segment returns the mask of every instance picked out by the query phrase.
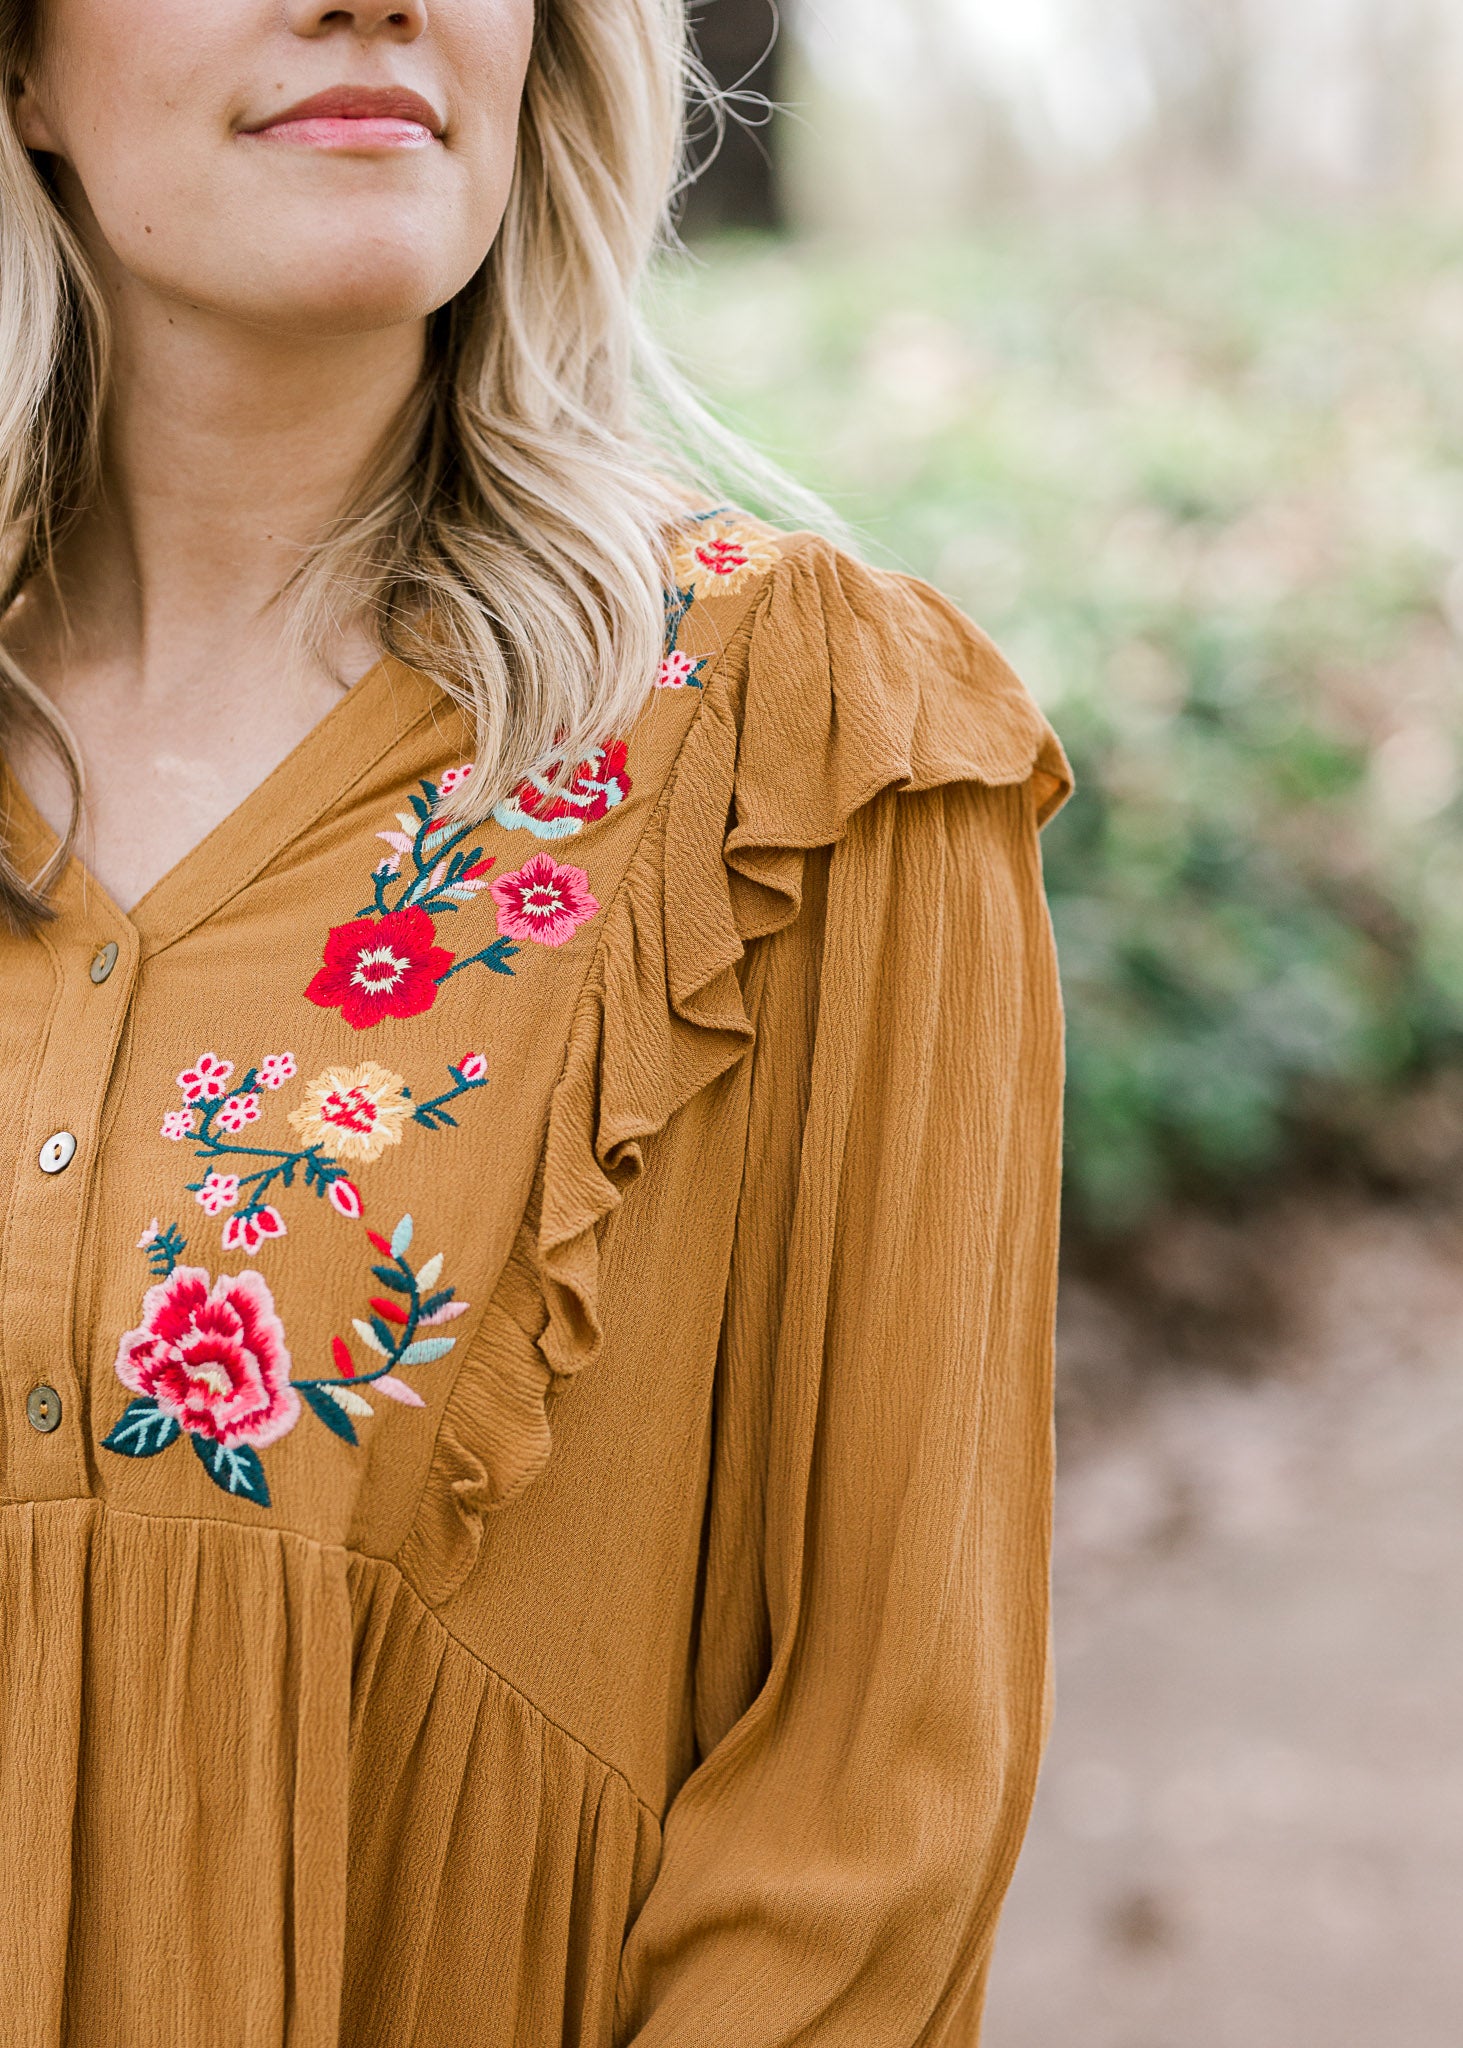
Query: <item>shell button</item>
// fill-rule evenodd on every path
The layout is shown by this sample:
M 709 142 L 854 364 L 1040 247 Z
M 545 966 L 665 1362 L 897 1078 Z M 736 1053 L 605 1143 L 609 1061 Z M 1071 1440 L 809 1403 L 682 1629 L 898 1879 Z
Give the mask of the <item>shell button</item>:
M 77 1140 L 72 1132 L 60 1130 L 53 1133 L 41 1147 L 38 1157 L 41 1170 L 49 1174 L 59 1173 L 72 1161 L 77 1148 Z
M 119 952 L 118 943 L 113 940 L 105 943 L 96 954 L 90 965 L 90 978 L 94 984 L 100 984 L 106 981 L 116 964 Z
M 26 1403 L 27 1417 L 33 1428 L 40 1433 L 49 1433 L 59 1426 L 61 1418 L 61 1405 L 60 1396 L 54 1388 L 46 1384 L 36 1384 L 29 1392 Z

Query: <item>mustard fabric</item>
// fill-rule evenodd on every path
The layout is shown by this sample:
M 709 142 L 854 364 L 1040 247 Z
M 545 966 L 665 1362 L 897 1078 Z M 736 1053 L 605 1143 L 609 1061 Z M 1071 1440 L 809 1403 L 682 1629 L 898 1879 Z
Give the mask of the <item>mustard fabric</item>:
M 996 1918 L 1023 1832 L 1049 1716 L 1048 1567 L 1062 1024 L 1037 837 L 1070 785 L 1059 742 L 990 643 L 929 587 L 732 518 L 694 535 L 678 565 L 670 656 L 623 748 L 595 757 L 566 815 L 532 790 L 442 857 L 420 827 L 470 751 L 462 715 L 429 678 L 387 660 L 352 689 L 262 785 L 125 916 L 73 860 L 42 932 L 0 944 L 0 1856 L 0 2032 L 10 2048 L 872 2048 L 975 2043 Z M 55 840 L 9 776 L 4 830 L 32 870 Z M 38 1383 L 60 1395 L 59 1426 L 38 1430 L 25 1404 Z M 62 1171 L 38 1163 L 56 1131 L 77 1141 Z

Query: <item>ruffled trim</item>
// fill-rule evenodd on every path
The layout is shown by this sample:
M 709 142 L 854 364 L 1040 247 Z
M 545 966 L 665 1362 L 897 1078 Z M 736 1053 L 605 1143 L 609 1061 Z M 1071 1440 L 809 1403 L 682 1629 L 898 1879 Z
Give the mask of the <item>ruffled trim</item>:
M 728 649 L 601 936 L 598 963 L 583 992 L 563 1072 L 551 1105 L 538 1249 L 548 1314 L 541 1347 L 555 1374 L 567 1378 L 594 1359 L 601 1339 L 597 1300 L 599 1230 L 642 1168 L 641 1143 L 740 1057 L 754 1036 L 736 970 L 748 943 L 788 924 L 800 909 L 805 856 L 842 838 L 853 815 L 883 789 L 923 790 L 966 779 L 992 785 L 1031 784 L 1038 824 L 1052 817 L 1071 791 L 1071 772 L 1057 736 L 992 642 L 939 593 L 914 579 L 869 569 L 814 537 L 790 547 L 756 599 L 744 634 Z
M 798 914 L 806 855 L 841 839 L 855 813 L 883 789 L 923 790 L 958 781 L 1031 785 L 1037 822 L 1045 824 L 1071 791 L 1071 773 L 1057 737 L 993 643 L 929 585 L 861 565 L 814 535 L 784 539 L 780 562 L 753 595 L 704 686 L 703 700 L 624 879 L 603 916 L 599 944 L 573 1017 L 564 1063 L 550 1102 L 536 1225 L 537 1316 L 520 1299 L 510 1323 L 521 1333 L 511 1394 L 490 1425 L 482 1389 L 460 1410 L 455 1392 L 443 1425 L 458 1523 L 456 1583 L 478 1549 L 478 1517 L 520 1495 L 550 1455 L 547 1399 L 596 1358 L 603 1338 L 598 1302 L 601 1230 L 643 1168 L 642 1143 L 744 1055 L 754 1035 L 736 970 L 750 942 L 782 928 Z M 450 1535 L 439 1519 L 430 1543 L 441 1568 Z M 521 1259 L 507 1281 L 521 1297 L 531 1277 Z M 511 1413 L 519 1420 L 510 1455 L 502 1427 Z M 495 1345 L 500 1371 L 514 1347 Z

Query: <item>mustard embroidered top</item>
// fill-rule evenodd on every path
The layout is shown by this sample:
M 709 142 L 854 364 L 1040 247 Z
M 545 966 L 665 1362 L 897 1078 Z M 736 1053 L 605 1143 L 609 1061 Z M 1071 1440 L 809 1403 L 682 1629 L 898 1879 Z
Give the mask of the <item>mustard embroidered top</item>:
M 975 2043 L 994 1925 L 1024 1826 L 1049 1713 L 1047 1578 L 1062 1025 L 1036 835 L 1069 786 L 1059 743 L 990 643 L 927 586 L 720 512 L 693 522 L 675 560 L 664 665 L 631 730 L 581 765 L 563 797 L 526 783 L 476 830 L 436 820 L 471 751 L 460 713 L 428 677 L 386 660 L 346 694 L 255 792 L 124 916 L 74 860 L 41 933 L 0 943 L 0 1830 L 0 1967 L 6 2048 L 876 2048 Z M 55 844 L 12 776 L 2 780 L 4 829 L 29 872 Z

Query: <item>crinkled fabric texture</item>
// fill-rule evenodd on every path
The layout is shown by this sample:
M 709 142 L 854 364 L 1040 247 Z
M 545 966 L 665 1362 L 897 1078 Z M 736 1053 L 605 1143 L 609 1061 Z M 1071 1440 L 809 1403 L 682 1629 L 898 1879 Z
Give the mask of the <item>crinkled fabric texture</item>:
M 688 563 L 665 670 L 622 748 L 585 767 L 577 810 L 525 793 L 458 847 L 421 819 L 470 749 L 454 708 L 426 677 L 383 663 L 220 829 L 125 916 L 74 862 L 40 937 L 0 939 L 0 1074 L 14 1108 L 0 1143 L 0 1846 L 15 1877 L 0 1930 L 7 2045 L 84 2048 L 974 2048 L 996 1921 L 1023 1834 L 1048 1723 L 1052 1343 L 1063 1029 L 1037 835 L 1070 786 L 1059 742 L 992 644 L 927 585 L 860 566 L 822 542 L 723 517 Z M 115 1372 L 120 1342 L 141 1329 L 200 1390 L 180 1422 Z M 37 860 L 50 836 L 8 780 L 6 831 Z M 73 1165 L 43 1176 L 37 1151 L 58 1127 L 78 1137 Z M 38 1380 L 59 1396 L 60 1426 L 32 1428 L 25 1397 Z M 220 1282 L 202 1327 L 202 1285 L 169 1294 L 168 1263 Z

